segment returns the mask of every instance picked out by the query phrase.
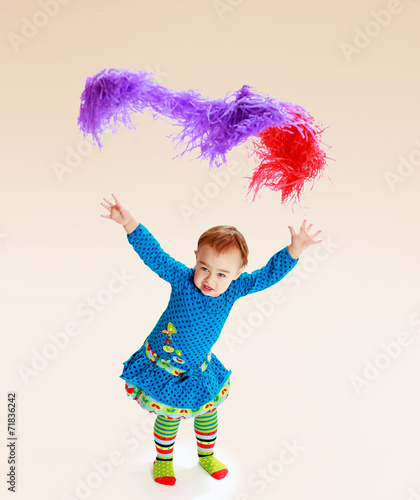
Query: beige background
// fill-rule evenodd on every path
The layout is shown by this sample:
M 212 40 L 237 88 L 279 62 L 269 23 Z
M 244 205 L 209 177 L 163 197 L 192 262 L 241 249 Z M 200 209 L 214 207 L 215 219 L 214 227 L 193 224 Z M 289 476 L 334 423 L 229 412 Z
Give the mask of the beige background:
M 3 4 L 1 20 L 3 69 L 0 252 L 2 265 L 1 364 L 2 494 L 7 493 L 7 391 L 17 392 L 18 476 L 17 499 L 143 498 L 178 499 L 401 500 L 420 497 L 419 450 L 419 292 L 420 258 L 419 218 L 420 154 L 418 53 L 420 4 L 419 0 L 286 2 L 270 0 L 94 1 L 25 1 Z M 243 299 L 235 306 L 214 351 L 233 372 L 231 396 L 219 411 L 220 421 L 217 456 L 231 468 L 228 477 L 218 483 L 197 467 L 192 422 L 183 422 L 175 448 L 176 486 L 170 490 L 153 482 L 150 471 L 154 450 L 151 428 L 154 419 L 123 394 L 122 363 L 138 349 L 168 302 L 169 287 L 144 266 L 127 242 L 124 229 L 102 218 L 100 200 L 114 192 L 173 256 L 192 266 L 197 236 L 215 224 L 234 224 L 243 232 L 251 249 L 249 272 L 260 267 L 290 240 L 288 224 L 298 228 L 305 217 L 323 232 L 324 246 L 306 250 L 294 272 L 275 288 L 282 293 L 282 304 L 273 304 L 273 289 Z M 168 88 L 197 89 L 210 98 L 219 98 L 247 83 L 263 93 L 304 106 L 326 129 L 323 138 L 334 160 L 323 178 L 305 189 L 301 207 L 281 206 L 279 193 L 265 192 L 254 204 L 245 199 L 246 178 L 253 169 L 241 147 L 228 154 L 236 173 L 196 214 L 186 217 L 181 210 L 193 205 L 198 192 L 215 193 L 207 164 L 187 155 L 175 161 L 170 124 L 139 115 L 139 130 L 106 135 L 101 153 L 77 129 L 78 110 L 85 79 L 104 68 L 146 69 Z M 284 467 L 279 461 L 286 444 L 297 443 L 300 450 Z M 56 173 L 57 162 L 69 168 L 60 178 Z M 125 282 L 115 288 L 115 275 L 126 275 Z M 410 164 L 401 168 L 402 157 Z

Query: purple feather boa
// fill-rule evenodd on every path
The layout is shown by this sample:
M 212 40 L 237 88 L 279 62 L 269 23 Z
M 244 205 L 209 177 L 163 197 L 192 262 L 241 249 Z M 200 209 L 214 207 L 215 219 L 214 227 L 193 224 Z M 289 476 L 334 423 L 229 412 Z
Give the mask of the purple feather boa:
M 167 117 L 183 129 L 175 138 L 179 144 L 184 143 L 185 147 L 181 155 L 196 148 L 200 148 L 199 158 L 208 159 L 211 166 L 218 166 L 226 161 L 226 153 L 249 137 L 257 135 L 268 127 L 295 127 L 303 134 L 308 131 L 307 120 L 308 114 L 302 107 L 288 103 L 283 103 L 267 96 L 257 94 L 250 86 L 244 85 L 240 90 L 226 95 L 224 99 L 209 100 L 204 98 L 194 90 L 183 91 L 171 90 L 155 82 L 147 71 L 131 71 L 119 69 L 106 69 L 87 79 L 82 95 L 78 124 L 84 135 L 90 134 L 101 149 L 101 135 L 108 127 L 115 133 L 120 123 L 131 129 L 135 127 L 131 119 L 131 114 L 149 109 L 155 117 Z

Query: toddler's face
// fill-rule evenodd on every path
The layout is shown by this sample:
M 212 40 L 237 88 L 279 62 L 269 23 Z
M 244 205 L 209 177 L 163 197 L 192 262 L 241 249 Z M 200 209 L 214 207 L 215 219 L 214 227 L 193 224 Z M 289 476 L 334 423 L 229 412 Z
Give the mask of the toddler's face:
M 211 246 L 203 245 L 200 249 L 195 251 L 196 259 L 196 264 L 194 278 L 194 283 L 201 291 L 205 295 L 213 297 L 217 297 L 227 290 L 231 282 L 237 278 L 243 270 L 241 255 L 238 249 L 233 249 L 225 253 L 217 254 Z

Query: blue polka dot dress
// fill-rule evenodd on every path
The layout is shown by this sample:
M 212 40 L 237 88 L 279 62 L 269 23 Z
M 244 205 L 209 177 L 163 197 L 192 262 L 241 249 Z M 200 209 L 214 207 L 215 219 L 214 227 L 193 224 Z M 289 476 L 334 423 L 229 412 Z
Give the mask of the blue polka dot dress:
M 216 298 L 204 295 L 194 283 L 194 270 L 177 261 L 162 250 L 153 235 L 140 223 L 135 230 L 127 236 L 129 242 L 146 265 L 171 285 L 171 293 L 168 305 L 142 346 L 126 361 L 120 378 L 126 381 L 126 393 L 134 398 L 142 407 L 151 412 L 175 418 L 181 417 L 185 418 L 194 417 L 211 410 L 225 400 L 229 391 L 229 377 L 231 373 L 211 351 L 219 336 L 235 301 L 241 297 L 263 290 L 277 283 L 296 265 L 297 261 L 291 257 L 286 246 L 274 255 L 264 267 L 251 273 L 243 272 L 229 287 L 223 294 Z

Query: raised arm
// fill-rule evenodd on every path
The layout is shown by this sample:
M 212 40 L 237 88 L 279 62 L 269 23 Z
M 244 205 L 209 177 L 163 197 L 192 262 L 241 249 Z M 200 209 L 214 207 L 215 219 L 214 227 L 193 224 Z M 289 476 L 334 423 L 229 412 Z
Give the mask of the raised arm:
M 109 215 L 101 215 L 102 217 L 111 219 L 122 225 L 126 231 L 128 241 L 146 265 L 163 279 L 175 287 L 180 288 L 189 272 L 189 268 L 172 257 L 163 250 L 158 242 L 146 227 L 136 221 L 132 216 L 130 212 L 123 207 L 114 194 L 112 195 L 116 203 L 114 204 L 104 198 L 106 203 L 100 203 L 110 212 Z
M 298 233 L 290 226 L 288 226 L 291 234 L 291 244 L 275 254 L 264 267 L 252 273 L 242 273 L 237 279 L 234 285 L 237 289 L 238 297 L 263 290 L 277 283 L 293 269 L 303 251 L 310 246 L 321 242 L 323 240 L 314 240 L 322 230 L 318 231 L 312 235 L 307 232 L 313 227 L 311 223 L 306 229 L 306 218 L 302 224 Z
M 189 273 L 189 268 L 172 257 L 162 249 L 160 245 L 151 233 L 142 224 L 138 224 L 134 231 L 127 235 L 128 240 L 136 252 L 148 267 L 166 281 L 176 288 L 182 288 L 183 284 Z
M 272 286 L 277 283 L 291 271 L 299 260 L 297 259 L 293 259 L 290 254 L 287 247 L 285 247 L 271 257 L 266 265 L 259 269 L 251 273 L 242 273 L 233 284 L 237 289 L 236 293 L 238 297 L 261 291 Z

